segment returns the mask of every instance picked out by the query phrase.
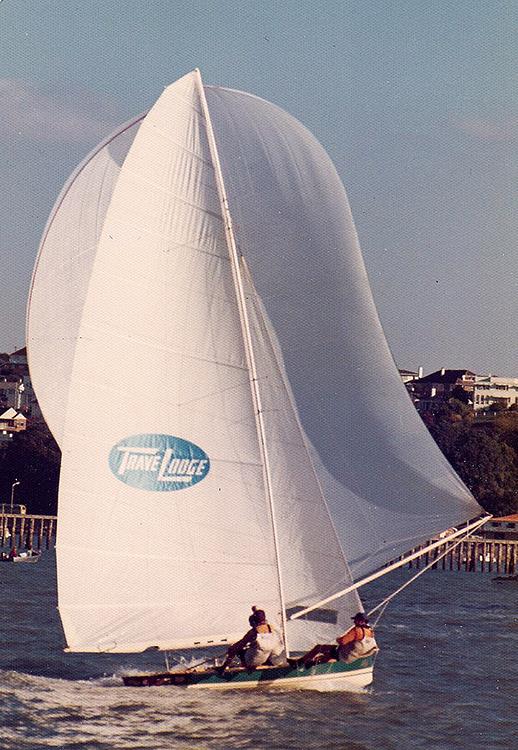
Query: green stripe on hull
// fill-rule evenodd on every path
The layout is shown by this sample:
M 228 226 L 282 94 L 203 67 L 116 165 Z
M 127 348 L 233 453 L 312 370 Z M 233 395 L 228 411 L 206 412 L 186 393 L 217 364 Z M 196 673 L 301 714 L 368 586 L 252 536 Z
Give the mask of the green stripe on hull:
M 340 661 L 317 664 L 308 668 L 302 667 L 271 667 L 251 670 L 241 669 L 231 669 L 221 674 L 215 670 L 176 672 L 168 672 L 142 675 L 124 675 L 123 680 L 125 685 L 132 686 L 166 685 L 208 687 L 251 687 L 281 683 L 289 686 L 290 681 L 300 682 L 307 678 L 322 678 L 331 679 L 352 676 L 360 671 L 371 670 L 374 662 L 374 656 L 369 656 L 357 660 L 349 664 Z

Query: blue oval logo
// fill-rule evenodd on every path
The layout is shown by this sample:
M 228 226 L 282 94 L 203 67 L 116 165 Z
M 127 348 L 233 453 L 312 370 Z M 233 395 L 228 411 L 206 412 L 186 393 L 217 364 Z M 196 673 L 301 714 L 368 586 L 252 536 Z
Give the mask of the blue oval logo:
M 141 434 L 122 439 L 111 450 L 109 457 L 110 468 L 115 477 L 126 484 L 143 490 L 160 491 L 174 491 L 184 489 L 201 481 L 208 474 L 210 467 L 209 457 L 201 448 L 191 442 L 174 436 L 159 434 Z

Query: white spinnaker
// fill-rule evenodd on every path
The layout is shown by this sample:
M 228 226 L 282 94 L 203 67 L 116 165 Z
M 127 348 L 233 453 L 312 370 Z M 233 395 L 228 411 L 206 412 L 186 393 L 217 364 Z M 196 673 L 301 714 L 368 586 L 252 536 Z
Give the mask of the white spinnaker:
M 39 405 L 57 442 L 61 444 L 68 392 L 77 335 L 94 257 L 106 213 L 121 166 L 140 124 L 141 116 L 121 126 L 89 154 L 69 178 L 55 204 L 44 231 L 33 275 L 27 311 L 27 344 L 32 383 L 37 393 Z
M 268 503 L 266 499 L 249 379 L 214 174 L 193 75 L 188 75 L 167 89 L 143 121 L 118 178 L 106 216 L 90 278 L 76 346 L 64 433 L 58 532 L 58 589 L 59 607 L 69 648 L 78 651 L 99 650 L 132 651 L 154 646 L 166 649 L 216 643 L 239 636 L 246 629 L 250 603 L 260 603 L 274 619 L 280 605 Z M 173 492 L 150 492 L 124 484 L 111 473 L 107 460 L 112 447 L 128 435 L 164 433 L 180 437 L 201 447 L 211 459 L 210 473 L 195 486 Z M 155 382 L 159 400 L 151 406 L 147 396 L 150 379 Z M 93 417 L 95 405 L 102 405 L 102 423 Z
M 257 367 L 258 387 L 261 395 L 262 413 L 266 435 L 279 548 L 284 600 L 288 615 L 323 598 L 321 592 L 333 593 L 350 585 L 352 581 L 345 558 L 332 523 L 318 479 L 313 467 L 306 439 L 301 428 L 282 364 L 282 357 L 266 313 L 257 295 L 245 263 L 241 262 L 245 288 L 252 343 Z M 316 643 L 334 642 L 337 635 L 349 627 L 353 615 L 362 608 L 356 590 L 327 607 L 314 612 L 307 618 L 287 622 L 287 640 L 291 651 L 306 651 Z
M 477 515 L 481 510 L 438 449 L 411 405 L 388 350 L 373 302 L 344 188 L 323 148 L 301 124 L 274 105 L 244 93 L 206 85 L 206 93 L 234 223 L 234 231 L 250 265 L 254 280 L 278 338 L 303 427 L 315 450 L 314 461 L 355 580 L 441 530 Z M 43 337 L 54 338 L 53 361 L 64 360 L 53 381 L 44 387 L 49 391 L 68 390 L 66 361 L 74 351 L 69 347 L 59 351 L 59 324 L 49 315 L 52 305 L 39 304 L 36 311 Z M 58 249 L 47 242 L 42 247 L 32 295 L 40 285 L 43 299 L 53 292 L 50 284 L 41 284 L 42 270 L 49 264 L 51 280 L 58 289 L 64 282 L 61 266 L 53 261 Z M 38 348 L 43 373 L 46 344 L 43 339 Z M 60 222 L 65 204 L 54 212 L 54 224 Z M 74 273 L 90 273 L 83 265 L 73 264 Z M 31 367 L 34 362 L 30 337 L 28 342 Z M 75 340 L 73 326 L 67 323 L 71 338 Z M 29 322 L 34 314 L 34 300 L 29 311 Z M 78 211 L 83 197 L 78 193 Z
M 315 138 L 295 119 L 274 105 L 249 94 L 206 85 L 206 95 L 217 140 L 237 241 L 246 257 L 256 287 L 275 330 L 304 430 L 316 452 L 318 473 L 355 580 L 440 531 L 479 515 L 481 508 L 443 456 L 412 405 L 389 350 L 375 308 L 345 190 L 330 159 Z

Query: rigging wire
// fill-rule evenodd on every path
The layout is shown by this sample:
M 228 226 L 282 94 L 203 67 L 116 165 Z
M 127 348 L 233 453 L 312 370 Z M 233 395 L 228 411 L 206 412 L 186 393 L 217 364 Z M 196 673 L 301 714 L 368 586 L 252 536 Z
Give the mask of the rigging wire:
M 379 613 L 374 624 L 376 627 L 390 601 L 420 576 L 436 564 L 450 552 L 463 542 L 466 541 L 471 534 L 469 531 L 466 535 L 449 546 L 440 554 L 401 586 L 393 592 L 367 613 L 369 617 L 380 609 Z

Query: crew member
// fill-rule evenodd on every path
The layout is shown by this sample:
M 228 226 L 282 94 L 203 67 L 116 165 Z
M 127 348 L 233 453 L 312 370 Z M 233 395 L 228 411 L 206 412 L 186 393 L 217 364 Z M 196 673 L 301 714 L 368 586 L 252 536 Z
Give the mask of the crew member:
M 367 616 L 362 611 L 353 616 L 354 625 L 336 639 L 338 645 L 326 644 L 319 644 L 315 646 L 308 652 L 298 659 L 289 659 L 291 666 L 298 666 L 302 664 L 306 667 L 333 659 L 337 659 L 350 663 L 362 657 L 371 655 L 379 650 L 375 640 L 373 630 L 369 624 Z
M 349 663 L 365 656 L 371 655 L 379 650 L 374 636 L 374 632 L 365 613 L 359 612 L 353 617 L 354 626 L 337 639 L 338 647 L 338 658 L 342 661 Z
M 266 664 L 278 666 L 286 663 L 284 647 L 280 634 L 268 623 L 264 611 L 254 606 L 249 621 L 251 627 L 243 637 L 229 648 L 224 663 L 219 670 L 224 671 L 236 656 L 240 657 L 241 664 L 249 669 Z

